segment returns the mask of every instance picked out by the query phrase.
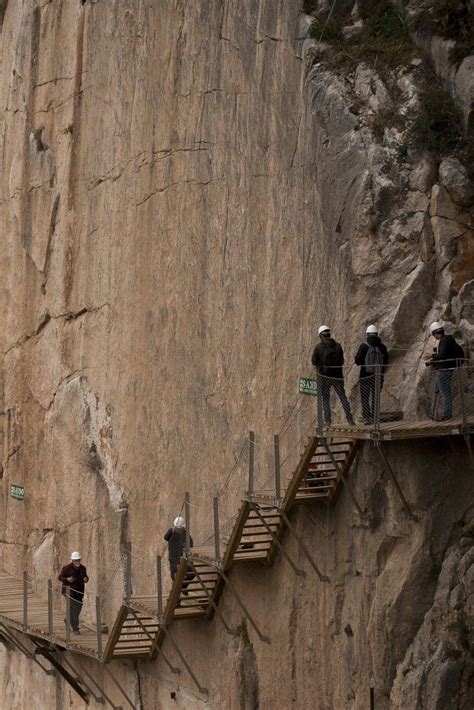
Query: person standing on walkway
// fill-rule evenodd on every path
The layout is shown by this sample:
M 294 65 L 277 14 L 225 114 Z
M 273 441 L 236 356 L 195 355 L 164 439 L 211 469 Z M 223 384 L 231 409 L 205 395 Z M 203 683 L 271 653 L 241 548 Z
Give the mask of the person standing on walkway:
M 186 531 L 184 518 L 178 515 L 174 520 L 173 527 L 169 528 L 163 537 L 168 543 L 168 552 L 171 578 L 174 582 L 179 564 L 181 559 L 184 555 L 186 544 Z M 183 593 L 187 595 L 187 589 L 189 582 L 193 579 L 195 575 L 191 566 L 189 566 L 182 585 Z M 193 547 L 193 539 L 189 535 L 189 541 L 190 547 Z
M 70 607 L 69 622 L 74 634 L 80 634 L 79 623 L 79 616 L 82 610 L 85 588 L 85 584 L 89 583 L 86 567 L 81 564 L 81 557 L 79 551 L 73 551 L 70 558 L 71 562 L 63 567 L 58 578 L 62 583 L 62 594 L 68 593 L 70 598 Z
M 325 424 L 329 426 L 332 420 L 330 402 L 331 389 L 334 388 L 341 402 L 347 421 L 350 425 L 354 425 L 354 422 L 349 402 L 346 395 L 344 385 L 343 372 L 344 356 L 342 346 L 332 338 L 329 326 L 325 325 L 321 325 L 318 330 L 318 334 L 320 341 L 315 347 L 312 356 L 311 360 L 316 369 L 318 376 L 318 385 L 321 389 L 323 409 Z
M 355 356 L 355 364 L 360 367 L 359 382 L 361 404 L 364 424 L 368 425 L 373 424 L 376 407 L 376 396 L 377 392 L 376 383 L 376 379 L 377 369 L 379 369 L 380 377 L 380 390 L 383 385 L 383 378 L 386 366 L 388 362 L 388 352 L 386 347 L 382 342 L 378 334 L 378 328 L 374 325 L 369 325 L 366 330 L 366 342 L 361 343 Z M 380 392 L 377 393 L 380 400 Z
M 431 367 L 435 372 L 437 386 L 442 402 L 442 414 L 438 421 L 449 421 L 452 417 L 452 400 L 451 383 L 454 369 L 462 365 L 464 360 L 464 350 L 457 342 L 453 336 L 445 333 L 444 326 L 439 322 L 433 322 L 430 326 L 430 334 L 438 341 L 438 345 L 433 350 L 433 354 L 425 356 L 426 364 Z

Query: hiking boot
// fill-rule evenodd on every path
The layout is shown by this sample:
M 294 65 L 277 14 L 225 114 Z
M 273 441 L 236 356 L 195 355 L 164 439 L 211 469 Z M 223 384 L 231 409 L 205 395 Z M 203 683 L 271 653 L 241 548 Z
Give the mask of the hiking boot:
M 439 422 L 444 422 L 451 421 L 453 417 L 452 416 L 442 416 L 436 417 L 435 416 L 434 421 Z
M 348 417 L 347 419 L 347 423 L 351 426 L 355 426 L 355 422 L 353 418 L 352 417 Z
M 73 633 L 77 635 L 80 635 L 80 630 L 78 627 L 77 629 L 73 629 Z

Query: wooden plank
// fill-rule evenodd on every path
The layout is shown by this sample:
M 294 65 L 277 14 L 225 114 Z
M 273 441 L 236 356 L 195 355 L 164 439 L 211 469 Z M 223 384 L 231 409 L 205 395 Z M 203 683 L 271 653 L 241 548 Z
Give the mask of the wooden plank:
M 285 511 L 289 510 L 295 497 L 302 478 L 307 469 L 308 465 L 315 450 L 318 444 L 318 440 L 317 437 L 311 437 L 293 475 L 282 502 L 282 506 Z
M 360 449 L 361 444 L 362 445 L 360 440 L 355 440 L 351 451 L 344 465 L 342 474 L 346 477 L 348 476 L 351 467 L 356 455 Z M 338 498 L 342 490 L 343 484 L 338 478 L 338 482 L 331 493 L 329 495 L 329 504 L 334 505 Z
M 108 663 L 111 659 L 113 655 L 115 645 L 117 641 L 120 636 L 123 624 L 128 615 L 128 610 L 126 606 L 121 606 L 117 615 L 115 622 L 104 649 L 103 654 L 103 662 Z

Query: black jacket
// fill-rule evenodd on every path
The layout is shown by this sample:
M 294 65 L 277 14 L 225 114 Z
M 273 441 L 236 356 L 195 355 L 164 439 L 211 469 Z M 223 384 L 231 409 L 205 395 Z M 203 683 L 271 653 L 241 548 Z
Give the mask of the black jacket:
M 342 366 L 344 363 L 344 356 L 342 346 L 332 338 L 328 338 L 320 341 L 314 348 L 311 360 L 316 369 L 317 373 L 326 376 L 336 378 L 343 378 L 343 371 Z M 337 361 L 338 366 L 324 367 L 324 351 L 329 348 L 334 348 Z
M 438 370 L 456 367 L 456 358 L 459 358 L 458 345 L 454 337 L 450 335 L 444 334 L 438 342 L 438 345 L 429 362 L 433 367 L 433 369 Z
M 168 548 L 170 567 L 175 568 L 177 567 L 185 549 L 186 537 L 186 529 L 184 528 L 175 529 L 170 527 L 163 538 L 168 542 Z M 193 541 L 190 535 L 190 547 L 193 547 Z
M 383 360 L 382 375 L 385 373 L 385 367 L 388 362 L 388 352 L 386 347 L 382 342 L 378 335 L 367 335 L 367 342 L 361 343 L 355 356 L 355 364 L 361 367 L 360 368 L 359 379 L 370 376 L 372 373 L 366 371 L 364 366 L 367 353 L 370 346 L 379 348 L 381 352 Z
M 58 578 L 62 583 L 62 594 L 66 594 L 66 589 L 71 589 L 71 598 L 77 598 L 82 599 L 85 588 L 85 584 L 89 581 L 86 568 L 82 563 L 79 567 L 75 567 L 71 562 L 63 567 Z M 71 583 L 66 580 L 70 577 L 74 577 L 74 582 Z

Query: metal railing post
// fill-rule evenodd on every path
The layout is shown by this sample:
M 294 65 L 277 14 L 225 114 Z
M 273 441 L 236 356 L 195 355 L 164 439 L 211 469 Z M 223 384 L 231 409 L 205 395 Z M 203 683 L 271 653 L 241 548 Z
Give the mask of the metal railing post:
M 373 424 L 374 428 L 374 432 L 378 434 L 380 430 L 380 408 L 381 386 L 381 380 L 382 376 L 381 369 L 381 365 L 377 364 L 375 367 L 375 387 L 373 409 L 373 414 L 374 420 Z M 375 441 L 377 442 L 377 438 Z
M 160 555 L 157 555 L 156 562 L 156 569 L 157 591 L 157 607 L 158 617 L 161 618 L 163 611 L 163 598 L 162 575 L 162 559 Z
M 468 423 L 467 409 L 466 405 L 465 392 L 466 387 L 465 376 L 465 368 L 462 364 L 457 368 L 458 378 L 458 383 L 460 395 L 461 411 L 462 424 L 465 428 Z
M 251 497 L 254 491 L 254 479 L 255 457 L 255 432 L 250 430 L 249 435 L 249 460 L 248 483 L 248 493 Z
M 100 597 L 96 595 L 96 622 L 97 644 L 97 653 L 99 658 L 101 658 L 103 654 L 102 637 L 101 609 L 100 601 Z
M 23 573 L 23 631 L 26 632 L 28 627 L 28 576 L 26 570 Z
M 70 619 L 71 603 L 70 590 L 67 586 L 65 595 L 66 597 L 66 646 L 68 646 L 70 641 L 71 628 Z
M 186 555 L 189 555 L 190 547 L 190 497 L 189 492 L 185 492 L 185 504 L 184 502 L 185 509 L 185 524 L 186 532 L 185 547 Z
M 324 433 L 323 407 L 322 402 L 322 376 L 318 374 L 317 377 L 317 432 L 320 437 L 322 437 Z
M 219 525 L 219 520 L 218 497 L 214 495 L 213 502 L 214 528 L 215 553 L 216 560 L 220 560 L 220 548 Z
M 48 634 L 51 642 L 53 637 L 53 591 L 52 580 L 48 578 Z
M 125 590 L 124 599 L 125 603 L 128 603 L 132 594 L 132 549 L 131 542 L 125 542 Z
M 274 450 L 275 472 L 275 495 L 278 502 L 281 498 L 281 477 L 280 454 L 280 445 L 279 434 L 274 434 Z

